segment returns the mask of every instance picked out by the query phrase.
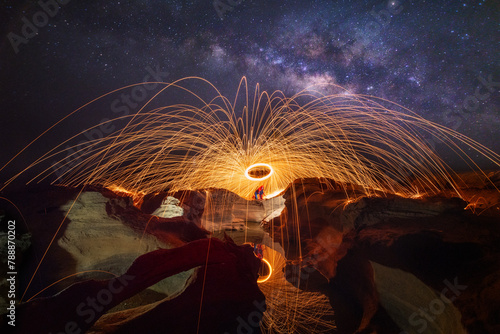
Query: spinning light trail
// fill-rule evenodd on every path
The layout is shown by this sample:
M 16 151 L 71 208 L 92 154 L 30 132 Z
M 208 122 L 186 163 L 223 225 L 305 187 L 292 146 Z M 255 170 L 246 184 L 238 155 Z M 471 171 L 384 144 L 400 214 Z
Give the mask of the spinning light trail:
M 245 77 L 240 83 L 233 104 L 210 83 L 200 78 L 186 78 L 167 85 L 134 115 L 125 117 L 128 125 L 108 136 L 62 150 L 63 143 L 31 164 L 31 168 L 43 161 L 66 154 L 67 158 L 59 164 L 59 176 L 55 182 L 66 186 L 79 186 L 87 184 L 99 184 L 106 187 L 120 187 L 135 194 L 152 193 L 167 189 L 173 191 L 192 189 L 223 188 L 249 199 L 261 183 L 269 194 L 285 188 L 296 179 L 321 177 L 345 184 L 359 185 L 368 196 L 379 190 L 409 197 L 425 193 L 434 194 L 449 188 L 460 196 L 452 170 L 425 142 L 424 137 L 437 139 L 472 167 L 477 167 L 463 147 L 485 157 L 495 165 L 500 167 L 500 156 L 471 139 L 443 126 L 426 120 L 396 104 L 369 96 L 349 94 L 339 86 L 328 85 L 327 89 L 337 89 L 340 93 L 328 95 L 320 93 L 325 87 L 313 87 L 287 99 L 279 90 L 271 94 L 260 92 L 258 84 L 252 99 L 249 95 Z M 151 107 L 170 91 L 190 93 L 190 103 Z M 191 80 L 207 85 L 214 91 L 214 97 L 208 101 L 182 85 Z M 266 166 L 272 171 L 264 177 L 251 176 L 248 171 L 254 166 Z M 35 178 L 42 181 L 55 170 L 47 169 Z M 78 159 L 79 164 L 72 164 L 72 159 Z
M 272 275 L 273 274 L 273 270 L 272 266 L 269 262 L 269 261 L 264 258 L 262 259 L 262 263 L 266 266 L 268 271 L 267 275 L 263 276 L 263 277 L 258 279 L 257 282 L 259 283 L 263 283 L 267 281 Z
M 262 163 L 258 163 L 250 166 L 245 170 L 245 176 L 251 181 L 263 181 L 269 178 L 273 173 L 274 172 L 272 168 L 269 164 Z M 257 171 L 259 167 L 263 167 L 265 168 L 267 173 L 266 173 L 262 176 L 259 175 L 258 177 L 252 176 L 249 174 L 254 174 L 259 172 L 260 171 L 255 172 L 256 169 Z
M 321 293 L 317 292 L 308 292 L 298 289 L 286 279 L 286 265 L 286 260 L 284 256 L 271 248 L 267 247 L 264 252 L 264 258 L 268 258 L 273 270 L 268 278 L 263 282 L 259 284 L 259 287 L 266 296 L 266 301 L 267 309 L 262 318 L 262 333 L 301 333 L 305 334 L 314 333 L 332 333 L 336 326 L 333 320 L 333 311 L 327 297 Z M 300 274 L 290 279 L 296 283 L 300 283 Z
M 408 197 L 418 197 L 448 191 L 460 197 L 460 185 L 449 165 L 433 151 L 423 138 L 433 138 L 440 142 L 477 172 L 485 175 L 466 151 L 485 157 L 495 166 L 500 167 L 500 156 L 477 142 L 454 131 L 420 117 L 405 108 L 385 100 L 363 95 L 350 94 L 338 86 L 316 86 L 288 98 L 279 91 L 269 94 L 256 88 L 253 97 L 249 95 L 246 79 L 242 78 L 233 103 L 224 97 L 212 84 L 202 78 L 186 78 L 166 85 L 135 114 L 120 118 L 127 121 L 127 125 L 106 137 L 61 149 L 77 137 L 70 138 L 36 160 L 23 171 L 6 182 L 4 187 L 25 171 L 45 162 L 60 158 L 59 170 L 47 169 L 38 174 L 32 181 L 41 181 L 55 173 L 59 175 L 54 182 L 65 186 L 100 185 L 133 195 L 138 202 L 144 194 L 162 191 L 223 188 L 249 200 L 258 186 L 263 185 L 267 194 L 277 194 L 295 180 L 305 178 L 322 178 L 328 182 L 337 182 L 345 186 L 356 185 L 368 196 L 386 192 Z M 320 294 L 301 291 L 285 280 L 283 272 L 285 258 L 269 249 L 270 276 L 259 284 L 267 297 L 268 309 L 263 318 L 263 329 L 268 332 L 291 333 L 330 331 L 334 326 L 329 318 L 332 311 L 326 297 Z M 205 99 L 186 87 L 191 80 L 209 87 L 213 92 L 212 98 Z M 172 91 L 190 95 L 187 103 L 165 105 L 162 100 Z M 337 94 L 322 94 L 326 90 L 339 90 Z M 84 107 L 65 117 L 64 121 L 77 112 L 84 112 Z M 108 125 L 113 120 L 95 126 Z

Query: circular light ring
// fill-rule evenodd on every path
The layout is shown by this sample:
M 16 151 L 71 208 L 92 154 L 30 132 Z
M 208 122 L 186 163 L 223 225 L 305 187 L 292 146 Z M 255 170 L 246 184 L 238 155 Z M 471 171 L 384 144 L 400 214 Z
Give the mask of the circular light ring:
M 262 262 L 266 264 L 267 265 L 269 270 L 269 274 L 266 276 L 262 278 L 258 278 L 257 281 L 257 283 L 262 283 L 268 280 L 271 276 L 273 271 L 272 268 L 271 264 L 266 259 L 262 258 Z
M 257 163 L 248 167 L 245 171 L 245 175 L 247 178 L 248 179 L 252 181 L 262 181 L 268 179 L 272 175 L 274 171 L 272 167 L 268 164 L 264 163 Z M 270 169 L 270 173 L 265 176 L 260 178 L 256 178 L 249 175 L 249 171 L 254 168 L 256 168 L 257 167 L 266 167 Z

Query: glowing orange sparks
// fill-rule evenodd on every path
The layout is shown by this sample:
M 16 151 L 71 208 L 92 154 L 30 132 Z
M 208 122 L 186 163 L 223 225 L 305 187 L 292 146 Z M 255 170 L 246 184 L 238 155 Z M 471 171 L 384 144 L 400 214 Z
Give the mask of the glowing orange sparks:
M 257 282 L 258 283 L 262 283 L 268 281 L 271 276 L 273 272 L 273 270 L 271 264 L 266 259 L 262 258 L 262 262 L 266 264 L 268 268 L 269 272 L 268 275 L 267 275 L 263 277 L 258 279 Z
M 245 171 L 245 175 L 248 180 L 255 181 L 263 181 L 269 178 L 270 178 L 274 171 L 272 167 L 269 164 L 265 163 L 257 163 L 248 167 Z M 250 172 L 254 169 L 259 167 L 265 167 L 269 169 L 270 171 L 268 174 L 262 177 L 252 177 L 250 174 Z

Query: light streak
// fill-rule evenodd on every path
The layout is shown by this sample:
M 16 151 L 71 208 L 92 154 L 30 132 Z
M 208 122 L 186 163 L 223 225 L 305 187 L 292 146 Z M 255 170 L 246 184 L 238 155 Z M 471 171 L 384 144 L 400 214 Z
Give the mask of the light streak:
M 64 280 L 68 279 L 68 278 L 86 273 L 94 272 L 106 273 L 111 275 L 115 277 L 119 277 L 119 275 L 113 273 L 108 271 L 100 270 L 85 270 L 87 271 L 82 271 L 72 274 L 66 276 L 52 283 L 41 290 L 29 298 L 26 302 L 29 302 L 44 291 L 57 284 Z
M 259 278 L 257 281 L 257 283 L 263 283 L 267 281 L 271 276 L 273 272 L 273 270 L 271 265 L 268 260 L 265 259 L 265 258 L 261 258 L 262 262 L 265 263 L 269 271 L 268 275 L 264 276 L 263 278 Z
M 321 293 L 317 292 L 308 292 L 297 288 L 287 280 L 301 279 L 301 275 L 292 278 L 286 269 L 286 258 L 279 252 L 267 246 L 264 250 L 264 258 L 268 259 L 273 271 L 270 276 L 266 281 L 259 284 L 259 287 L 266 297 L 266 304 L 267 308 L 263 315 L 262 320 L 261 329 L 262 333 L 333 333 L 336 327 L 332 320 L 333 312 L 327 297 Z
M 248 180 L 253 181 L 263 181 L 267 179 L 272 175 L 274 171 L 272 167 L 268 164 L 264 163 L 257 163 L 248 167 L 245 171 L 245 175 Z M 249 174 L 252 169 L 256 168 L 257 167 L 265 167 L 269 169 L 270 171 L 268 174 L 262 177 L 258 178 L 250 176 Z
M 189 103 L 150 107 L 151 99 L 138 113 L 119 119 L 128 119 L 127 125 L 106 137 L 89 141 L 86 146 L 71 146 L 65 141 L 26 168 L 32 168 L 47 160 L 65 156 L 57 166 L 72 167 L 61 173 L 54 183 L 75 187 L 90 184 L 98 184 L 105 187 L 119 186 L 134 194 L 153 193 L 166 190 L 175 191 L 194 189 L 222 188 L 249 200 L 258 186 L 263 185 L 267 193 L 274 193 L 298 179 L 319 177 L 345 184 L 358 185 L 367 196 L 375 195 L 375 189 L 381 189 L 387 193 L 398 193 L 405 197 L 438 194 L 450 188 L 457 196 L 461 196 L 451 167 L 433 151 L 423 138 L 427 137 L 436 138 L 479 173 L 483 173 L 469 155 L 468 150 L 484 157 L 495 165 L 500 167 L 500 155 L 457 132 L 422 118 L 400 106 L 385 100 L 363 95 L 339 94 L 325 95 L 311 87 L 287 99 L 280 91 L 269 94 L 256 88 L 253 99 L 249 97 L 245 77 L 241 81 L 233 104 L 212 85 L 203 79 L 186 78 L 168 85 L 153 98 L 157 103 L 168 89 L 181 89 L 193 96 Z M 196 80 L 214 90 L 214 98 L 207 100 L 181 85 L 184 80 Z M 272 172 L 265 179 L 249 180 L 248 167 L 256 165 L 272 166 Z M 41 181 L 55 172 L 49 168 L 40 173 L 32 181 Z M 71 157 L 78 158 L 81 163 L 71 164 Z
M 117 194 L 122 195 L 126 195 L 132 197 L 134 205 L 139 208 L 142 203 L 142 198 L 147 194 L 142 191 L 136 192 L 134 192 L 130 191 L 120 186 L 112 185 L 108 185 L 107 188 Z
M 108 136 L 73 145 L 76 135 L 41 156 L 5 183 L 0 190 L 7 186 L 28 169 L 59 159 L 60 172 L 54 183 L 74 187 L 89 185 L 99 185 L 133 197 L 137 206 L 144 195 L 166 191 L 225 189 L 249 200 L 259 185 L 264 186 L 268 198 L 280 193 L 297 179 L 322 178 L 328 187 L 330 182 L 355 186 L 363 196 L 378 196 L 384 192 L 411 198 L 420 198 L 442 193 L 462 197 L 453 169 L 425 142 L 424 138 L 434 138 L 477 173 L 482 175 L 499 191 L 471 157 L 478 155 L 500 168 L 500 155 L 460 133 L 424 119 L 404 107 L 376 97 L 352 94 L 337 85 L 317 85 L 288 98 L 280 91 L 261 93 L 257 84 L 253 97 L 249 96 L 246 78 L 241 79 L 233 103 L 209 82 L 201 78 L 191 77 L 168 83 L 135 114 L 118 118 L 127 121 L 127 125 Z M 263 333 L 307 333 L 333 330 L 334 325 L 322 318 L 333 315 L 328 300 L 323 294 L 306 292 L 296 288 L 284 278 L 285 257 L 266 247 L 265 261 L 271 269 L 269 276 L 258 285 L 265 294 L 268 308 L 263 317 Z M 11 159 L 0 170 L 4 168 L 35 142 L 99 100 L 137 85 L 131 85 L 103 95 L 72 112 L 45 131 Z M 179 90 L 190 96 L 185 103 L 165 104 L 163 100 L 171 90 Z M 187 87 L 193 82 L 208 86 L 214 94 L 207 100 Z M 29 182 L 40 182 L 57 172 L 48 167 Z M 249 172 L 257 167 L 269 168 L 270 173 L 258 179 Z M 54 235 L 23 294 L 23 298 L 54 240 Z M 324 95 L 324 86 L 340 90 L 338 94 Z M 358 200 L 356 194 L 347 194 L 345 205 Z M 479 199 L 466 208 L 476 210 L 480 203 Z M 298 245 L 300 254 L 300 234 Z

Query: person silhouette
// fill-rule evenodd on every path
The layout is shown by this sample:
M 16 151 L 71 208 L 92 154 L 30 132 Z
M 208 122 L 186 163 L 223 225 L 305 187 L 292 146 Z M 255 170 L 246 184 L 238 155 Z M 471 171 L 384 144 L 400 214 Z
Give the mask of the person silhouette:
M 263 199 L 264 193 L 264 188 L 262 184 L 261 186 L 259 186 L 255 192 L 255 196 L 254 194 L 256 200 L 260 199 L 261 200 Z

